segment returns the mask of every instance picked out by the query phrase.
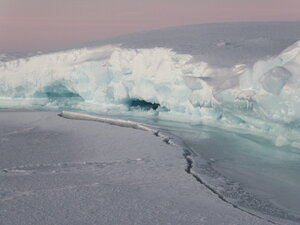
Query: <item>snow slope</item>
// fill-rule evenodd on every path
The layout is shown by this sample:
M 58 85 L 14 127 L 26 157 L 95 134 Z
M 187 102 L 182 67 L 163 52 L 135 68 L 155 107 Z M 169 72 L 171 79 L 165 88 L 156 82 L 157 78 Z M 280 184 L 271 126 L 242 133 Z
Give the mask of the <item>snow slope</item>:
M 135 34 L 111 40 L 111 45 L 75 49 L 30 57 L 0 63 L 0 108 L 41 108 L 64 109 L 108 114 L 137 115 L 161 119 L 205 124 L 231 130 L 233 129 L 262 136 L 272 141 L 278 146 L 289 145 L 299 149 L 300 94 L 299 90 L 300 50 L 300 23 L 254 23 L 201 25 L 182 28 L 174 28 L 142 34 L 140 38 L 150 35 L 143 45 L 138 41 L 133 45 Z M 170 39 L 174 47 L 171 50 L 166 33 L 170 37 L 174 32 L 178 35 Z M 136 46 L 150 46 L 155 45 L 162 47 L 148 48 L 136 48 Z M 189 33 L 180 33 L 185 28 Z M 183 39 L 187 45 L 184 50 Z M 157 39 L 162 42 L 157 45 Z M 116 45 L 117 40 L 120 44 Z

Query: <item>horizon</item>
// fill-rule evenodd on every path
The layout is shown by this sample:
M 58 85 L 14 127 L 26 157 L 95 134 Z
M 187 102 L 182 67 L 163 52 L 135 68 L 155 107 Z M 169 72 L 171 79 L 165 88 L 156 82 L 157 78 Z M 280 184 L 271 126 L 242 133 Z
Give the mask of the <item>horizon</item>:
M 50 1 L 30 0 L 21 3 L 16 0 L 0 0 L 0 53 L 47 51 L 52 51 L 67 47 L 120 36 L 125 34 L 182 26 L 217 23 L 248 22 L 300 22 L 300 17 L 299 12 L 300 4 L 300 0 L 288 0 L 284 2 L 280 0 L 266 0 L 247 2 L 239 0 L 225 0 L 221 2 L 217 0 L 204 0 L 200 2 L 193 0 L 165 0 L 161 1 L 155 0 L 151 1 L 127 0 L 118 0 L 106 1 L 88 0 L 84 2 L 80 0 L 66 0 L 62 3 L 57 0 Z

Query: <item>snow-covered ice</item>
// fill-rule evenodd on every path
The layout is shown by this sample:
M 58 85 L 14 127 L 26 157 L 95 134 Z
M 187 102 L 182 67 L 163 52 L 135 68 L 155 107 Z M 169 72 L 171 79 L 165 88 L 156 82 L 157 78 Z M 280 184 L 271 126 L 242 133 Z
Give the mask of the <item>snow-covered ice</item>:
M 182 149 L 165 143 L 150 132 L 120 127 L 89 121 L 69 120 L 59 117 L 55 113 L 43 112 L 0 112 L 0 119 L 1 156 L 0 161 L 0 218 L 1 224 L 9 225 L 34 224 L 178 224 L 225 224 L 249 224 L 266 225 L 271 223 L 247 214 L 222 201 L 214 194 L 201 185 L 190 175 L 185 172 L 186 162 L 182 154 Z

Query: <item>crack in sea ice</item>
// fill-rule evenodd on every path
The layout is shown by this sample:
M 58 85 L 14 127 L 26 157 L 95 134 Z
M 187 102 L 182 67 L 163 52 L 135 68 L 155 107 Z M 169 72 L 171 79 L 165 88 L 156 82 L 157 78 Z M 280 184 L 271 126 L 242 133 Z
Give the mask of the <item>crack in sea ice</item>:
M 277 225 L 284 225 L 277 222 L 272 221 L 274 220 L 267 219 L 254 213 L 249 211 L 226 199 L 226 197 L 224 196 L 212 187 L 202 179 L 199 175 L 199 174 L 194 173 L 192 169 L 193 167 L 193 161 L 191 157 L 191 151 L 185 148 L 184 150 L 184 154 L 183 155 L 186 161 L 187 161 L 187 165 L 185 171 L 189 174 L 193 176 L 196 180 L 198 182 L 204 186 L 219 198 L 219 199 L 235 208 L 241 211 L 257 218 L 268 222 Z
M 123 160 L 108 162 L 66 162 L 54 164 L 43 164 L 27 165 L 10 168 L 7 168 L 0 170 L 0 176 L 3 175 L 7 176 L 16 175 L 20 175 L 43 174 L 54 174 L 61 173 L 74 172 L 93 171 L 100 170 L 106 167 L 118 165 L 123 164 L 137 163 L 143 161 L 147 161 L 146 159 L 140 158 L 136 158 L 138 159 L 127 160 Z

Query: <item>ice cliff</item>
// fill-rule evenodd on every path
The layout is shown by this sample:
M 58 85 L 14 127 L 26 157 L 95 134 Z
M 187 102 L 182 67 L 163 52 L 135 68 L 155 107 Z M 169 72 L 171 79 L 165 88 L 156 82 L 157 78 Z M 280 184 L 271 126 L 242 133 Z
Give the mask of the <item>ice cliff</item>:
M 195 60 L 194 56 L 187 54 L 180 54 L 169 48 L 125 48 L 119 45 L 107 45 L 98 47 L 82 48 L 0 62 L 0 108 L 68 109 L 76 111 L 80 110 L 97 113 L 145 116 L 174 121 L 190 122 L 194 124 L 202 123 L 230 130 L 258 134 L 273 141 L 277 146 L 290 145 L 300 149 L 299 135 L 300 126 L 300 40 L 277 55 L 260 58 L 253 64 L 237 64 L 233 66 L 220 66 L 212 65 L 204 61 Z M 223 48 L 226 43 L 220 42 L 217 47 Z

